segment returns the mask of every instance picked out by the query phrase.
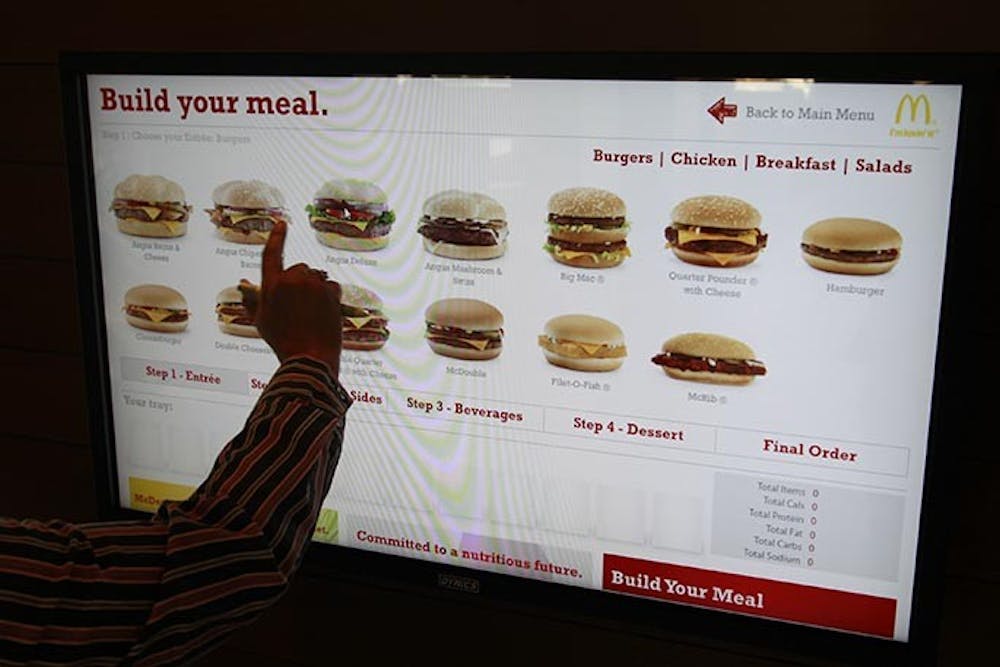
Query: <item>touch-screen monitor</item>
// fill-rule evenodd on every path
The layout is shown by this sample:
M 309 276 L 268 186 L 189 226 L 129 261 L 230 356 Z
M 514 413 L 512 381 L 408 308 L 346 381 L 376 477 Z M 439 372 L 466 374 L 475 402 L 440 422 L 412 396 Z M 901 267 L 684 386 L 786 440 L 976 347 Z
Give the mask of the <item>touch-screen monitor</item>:
M 242 278 L 259 284 L 263 244 L 278 217 L 290 222 L 284 262 L 307 262 L 343 284 L 343 353 L 339 378 L 352 396 L 340 466 L 316 528 L 316 541 L 485 572 L 902 642 L 909 641 L 962 92 L 958 84 L 826 81 L 809 78 L 666 80 L 620 76 L 470 76 L 409 74 L 404 61 L 378 75 L 296 75 L 177 72 L 159 63 L 158 73 L 95 68 L 79 80 L 90 255 L 107 427 L 115 505 L 145 512 L 190 493 L 243 422 L 278 364 L 233 290 Z

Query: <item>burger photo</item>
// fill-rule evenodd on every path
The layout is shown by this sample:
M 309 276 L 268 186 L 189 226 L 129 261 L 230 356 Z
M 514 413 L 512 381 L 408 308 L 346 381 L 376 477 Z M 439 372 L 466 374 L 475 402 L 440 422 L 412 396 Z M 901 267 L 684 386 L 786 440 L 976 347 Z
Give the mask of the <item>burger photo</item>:
M 357 285 L 341 284 L 342 342 L 343 349 L 358 350 L 377 350 L 384 346 L 389 336 L 387 327 L 388 321 L 384 314 L 382 300 L 376 293 Z
M 873 275 L 887 273 L 897 264 L 901 253 L 902 237 L 896 229 L 885 223 L 870 219 L 837 217 L 818 221 L 804 230 L 801 243 L 802 257 L 811 266 L 822 271 L 853 275 Z
M 395 213 L 387 206 L 387 194 L 377 185 L 368 181 L 348 178 L 327 181 L 316 192 L 312 203 L 305 206 L 311 225 L 316 232 L 318 240 L 323 244 L 335 248 L 354 251 L 370 251 L 384 248 L 388 243 L 392 225 L 395 221 Z
M 580 268 L 608 268 L 620 265 L 630 254 L 626 240 L 629 228 L 624 201 L 613 192 L 591 187 L 576 187 L 557 192 L 551 196 L 548 202 L 548 237 L 544 248 L 558 262 Z
M 126 321 L 131 325 L 140 329 L 168 333 L 177 333 L 186 329 L 190 315 L 187 302 L 182 294 L 171 287 L 155 284 L 145 284 L 132 287 L 124 295 L 124 311 Z
M 701 266 L 734 268 L 747 265 L 754 261 L 766 246 L 768 236 L 759 229 L 761 216 L 757 209 L 745 201 L 734 197 L 719 195 L 705 195 L 687 199 L 676 205 L 671 214 L 671 223 L 665 230 L 667 245 L 681 261 Z
M 222 333 L 245 337 L 261 338 L 254 321 L 244 303 L 242 292 L 234 285 L 223 289 L 217 294 L 215 311 L 219 328 Z
M 506 252 L 508 229 L 505 208 L 494 199 L 484 194 L 457 190 L 448 190 L 435 194 L 423 203 L 423 213 L 417 232 L 422 235 L 425 249 L 434 254 L 448 258 L 476 260 L 500 257 Z
M 207 211 L 221 238 L 231 242 L 256 245 L 265 244 L 277 220 L 288 220 L 285 210 L 284 197 L 278 189 L 267 183 L 257 180 L 234 180 L 219 185 L 213 192 L 212 196 L 215 207 Z
M 538 342 L 547 361 L 553 365 L 569 369 L 588 372 L 606 372 L 615 370 L 622 365 L 627 355 L 623 332 L 617 325 L 603 318 L 582 314 L 568 314 L 555 317 L 545 323 L 543 334 L 538 337 Z
M 489 303 L 473 299 L 463 298 L 446 298 L 433 303 L 425 310 L 426 336 L 430 348 L 437 354 L 458 359 L 481 361 L 496 358 L 502 351 L 503 326 L 504 322 L 502 313 Z
M 669 339 L 662 344 L 661 353 L 652 358 L 652 362 L 662 368 L 667 375 L 676 379 L 716 384 L 745 385 L 753 381 L 755 377 L 766 375 L 765 365 L 755 358 L 754 351 L 743 342 L 723 335 L 708 333 L 685 333 Z
M 119 230 L 124 233 L 136 236 L 160 238 L 180 237 L 187 232 L 187 224 L 192 207 L 186 203 L 185 192 L 179 184 L 161 176 L 133 174 L 115 186 L 111 210 L 116 217 Z

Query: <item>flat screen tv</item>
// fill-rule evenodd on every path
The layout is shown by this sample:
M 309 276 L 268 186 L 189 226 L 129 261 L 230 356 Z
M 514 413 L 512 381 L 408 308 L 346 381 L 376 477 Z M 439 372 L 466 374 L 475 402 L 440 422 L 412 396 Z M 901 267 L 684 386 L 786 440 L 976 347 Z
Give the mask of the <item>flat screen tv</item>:
M 277 368 L 275 357 L 240 313 L 231 288 L 243 278 L 259 283 L 262 244 L 277 214 L 291 220 L 285 260 L 319 266 L 345 286 L 341 381 L 353 396 L 341 463 L 319 519 L 307 569 L 439 588 L 709 640 L 783 646 L 783 650 L 863 661 L 933 656 L 944 508 L 936 503 L 949 459 L 940 434 L 956 423 L 947 399 L 964 308 L 957 260 L 976 221 L 975 173 L 982 74 L 974 58 L 690 55 L 383 55 L 371 56 L 67 54 L 61 63 L 99 489 L 107 518 L 154 511 L 162 500 L 184 498 L 199 482 Z

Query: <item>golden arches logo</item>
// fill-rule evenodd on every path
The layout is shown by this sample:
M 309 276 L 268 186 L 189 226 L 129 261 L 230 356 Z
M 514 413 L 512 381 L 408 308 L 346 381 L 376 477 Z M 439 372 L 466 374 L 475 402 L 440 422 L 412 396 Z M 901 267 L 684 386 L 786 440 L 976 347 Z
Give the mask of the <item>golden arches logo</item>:
M 917 122 L 918 113 L 922 105 L 924 111 L 923 115 L 924 123 L 930 125 L 932 121 L 931 106 L 926 94 L 920 94 L 914 97 L 908 93 L 903 95 L 898 104 L 895 117 L 895 123 L 900 125 L 904 110 L 909 107 L 909 122 L 913 123 Z

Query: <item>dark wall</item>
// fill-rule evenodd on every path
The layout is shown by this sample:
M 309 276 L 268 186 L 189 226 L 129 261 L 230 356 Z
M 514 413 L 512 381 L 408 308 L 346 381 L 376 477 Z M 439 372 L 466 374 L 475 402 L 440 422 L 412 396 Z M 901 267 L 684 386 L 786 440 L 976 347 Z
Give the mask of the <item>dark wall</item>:
M 0 11 L 0 87 L 0 181 L 4 204 L 0 261 L 0 383 L 0 515 L 94 519 L 96 513 L 87 430 L 82 350 L 76 304 L 66 166 L 60 127 L 56 60 L 60 50 L 451 51 L 545 50 L 624 51 L 987 51 L 998 47 L 994 22 L 976 2 L 864 2 L 812 3 L 755 1 L 679 3 L 540 4 L 515 0 L 502 3 L 420 3 L 391 0 L 318 5 L 300 0 L 254 4 L 247 2 L 116 3 L 103 0 L 56 8 L 46 3 L 7 3 Z M 528 657 L 563 662 L 630 664 L 788 664 L 782 655 L 754 656 L 737 646 L 700 646 L 497 607 L 341 582 L 299 578 L 288 596 L 260 622 L 205 660 L 204 665 L 320 665 L 345 655 L 364 656 L 377 664 L 414 657 L 521 662 Z M 990 600 L 1000 595 L 996 512 L 1000 509 L 1000 454 L 987 434 L 992 388 L 974 389 L 983 374 L 969 373 L 968 402 L 973 425 L 951 443 L 959 474 L 946 499 L 951 523 L 940 664 L 967 665 L 996 650 L 990 643 L 1000 614 Z M 990 349 L 997 336 L 995 309 L 1000 285 L 985 261 L 976 278 L 985 317 L 962 333 L 967 341 Z M 967 221 L 982 228 L 985 246 L 995 247 L 996 206 L 979 219 Z M 979 369 L 998 365 L 982 356 Z M 996 182 L 995 166 L 986 178 Z

